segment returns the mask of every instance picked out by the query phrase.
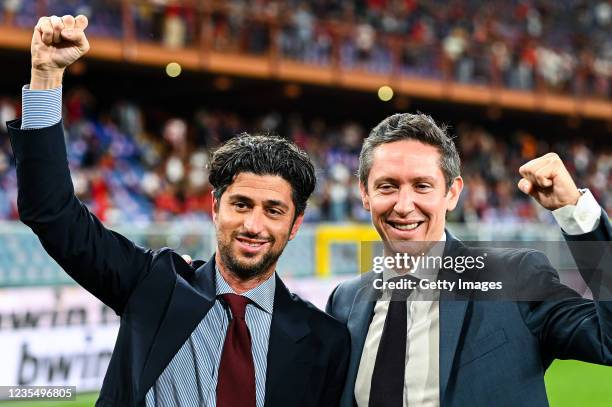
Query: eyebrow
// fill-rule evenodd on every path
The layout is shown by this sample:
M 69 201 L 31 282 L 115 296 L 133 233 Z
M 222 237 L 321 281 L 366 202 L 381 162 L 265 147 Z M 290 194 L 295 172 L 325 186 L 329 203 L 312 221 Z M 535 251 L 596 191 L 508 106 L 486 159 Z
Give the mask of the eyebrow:
M 374 180 L 373 179 L 373 184 L 375 185 L 380 183 L 383 182 L 396 182 L 396 179 L 392 178 L 393 177 L 384 176 L 386 177 L 381 177 Z
M 435 180 L 435 178 L 431 176 L 418 176 L 413 179 L 414 182 L 428 182 L 433 183 Z
M 428 182 L 432 183 L 435 182 L 435 178 L 431 176 L 424 175 L 422 176 L 417 176 L 411 179 L 411 182 Z M 397 179 L 392 177 L 384 176 L 386 177 L 381 177 L 374 180 L 373 183 L 374 185 L 379 184 L 383 182 L 397 182 Z
M 288 210 L 289 208 L 290 207 L 283 202 L 279 200 L 267 200 L 263 202 L 268 206 L 274 206 L 282 208 L 285 210 Z
M 271 207 L 275 206 L 278 207 L 282 208 L 285 210 L 289 210 L 289 206 L 283 202 L 279 200 L 271 199 L 269 199 L 264 201 L 264 206 Z M 229 199 L 233 201 L 243 201 L 247 202 L 251 204 L 255 204 L 254 203 L 253 199 L 247 196 L 240 194 L 234 194 L 229 196 Z

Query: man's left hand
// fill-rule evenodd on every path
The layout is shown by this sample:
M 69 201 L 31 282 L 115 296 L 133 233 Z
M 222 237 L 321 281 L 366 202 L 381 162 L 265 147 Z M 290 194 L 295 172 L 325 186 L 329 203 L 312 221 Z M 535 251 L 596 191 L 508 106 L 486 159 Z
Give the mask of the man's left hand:
M 523 192 L 531 196 L 541 205 L 545 208 L 552 211 L 568 205 L 576 205 L 580 197 L 580 193 L 573 180 L 559 156 L 555 153 L 549 153 L 541 157 L 531 160 L 519 168 L 519 172 L 523 178 L 518 182 L 518 188 Z

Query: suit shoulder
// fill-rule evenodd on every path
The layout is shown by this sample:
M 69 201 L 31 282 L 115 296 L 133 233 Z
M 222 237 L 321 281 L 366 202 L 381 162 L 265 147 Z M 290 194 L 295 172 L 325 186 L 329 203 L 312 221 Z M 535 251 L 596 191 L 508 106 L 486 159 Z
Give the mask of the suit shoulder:
M 369 272 L 364 274 L 353 277 L 339 284 L 335 292 L 335 296 L 354 296 L 359 290 L 365 286 L 369 285 L 376 276 L 373 272 Z
M 295 305 L 299 306 L 303 311 L 307 313 L 310 322 L 324 328 L 339 332 L 346 331 L 345 325 L 324 311 L 320 309 L 310 302 L 301 298 L 300 296 L 291 292 L 290 296 Z
M 178 255 L 179 258 L 180 256 L 178 253 L 172 249 L 167 247 L 163 247 L 158 249 L 147 249 L 151 257 L 151 266 L 154 267 L 162 265 L 163 266 L 170 265 Z
M 196 265 L 200 265 L 206 262 L 198 260 L 194 261 L 191 265 L 186 262 L 179 253 L 173 249 L 166 247 L 154 250 L 150 250 L 152 259 L 151 262 L 151 266 L 152 270 L 162 270 L 166 273 L 168 273 L 173 276 L 179 275 L 188 280 L 189 282 L 195 273 Z
M 489 260 L 502 260 L 506 262 L 514 264 L 515 262 L 519 263 L 527 258 L 546 257 L 546 255 L 542 252 L 534 249 L 526 248 L 479 248 L 477 249 L 472 249 L 486 254 Z

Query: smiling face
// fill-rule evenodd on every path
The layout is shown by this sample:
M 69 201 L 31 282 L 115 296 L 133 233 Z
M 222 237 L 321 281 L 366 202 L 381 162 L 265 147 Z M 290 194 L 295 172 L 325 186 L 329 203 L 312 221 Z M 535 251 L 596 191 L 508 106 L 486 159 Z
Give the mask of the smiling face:
M 278 259 L 289 240 L 293 239 L 303 221 L 303 213 L 295 217 L 295 207 L 292 200 L 292 187 L 285 179 L 275 175 L 259 175 L 244 172 L 238 174 L 223 193 L 219 201 L 214 200 L 213 220 L 216 225 L 218 262 L 222 272 L 229 272 L 241 280 L 247 280 L 262 276 L 266 278 L 273 273 Z
M 364 208 L 371 212 L 372 221 L 378 233 L 384 241 L 423 241 L 434 242 L 441 239 L 444 232 L 446 212 L 454 209 L 463 186 L 462 177 L 456 177 L 451 187 L 447 191 L 445 178 L 440 166 L 440 153 L 436 147 L 414 140 L 401 140 L 380 145 L 374 149 L 372 165 L 367 180 L 367 188 L 360 184 L 361 194 Z

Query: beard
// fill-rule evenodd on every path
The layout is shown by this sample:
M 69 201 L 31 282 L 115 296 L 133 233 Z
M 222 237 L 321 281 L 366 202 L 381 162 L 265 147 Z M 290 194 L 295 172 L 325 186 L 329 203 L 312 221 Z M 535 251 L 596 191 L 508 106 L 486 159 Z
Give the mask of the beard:
M 219 253 L 223 262 L 230 272 L 242 280 L 248 280 L 265 274 L 268 270 L 278 259 L 282 253 L 287 242 L 277 250 L 273 249 L 276 240 L 272 237 L 269 242 L 270 246 L 270 250 L 263 254 L 259 260 L 255 262 L 244 261 L 233 255 L 231 243 L 239 235 L 250 238 L 256 238 L 256 236 L 236 233 L 232 233 L 230 240 L 218 239 Z

